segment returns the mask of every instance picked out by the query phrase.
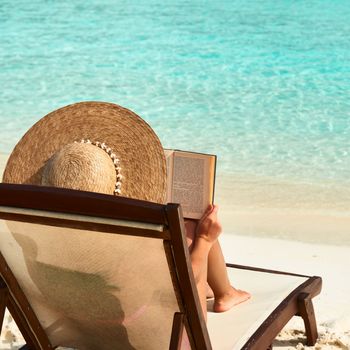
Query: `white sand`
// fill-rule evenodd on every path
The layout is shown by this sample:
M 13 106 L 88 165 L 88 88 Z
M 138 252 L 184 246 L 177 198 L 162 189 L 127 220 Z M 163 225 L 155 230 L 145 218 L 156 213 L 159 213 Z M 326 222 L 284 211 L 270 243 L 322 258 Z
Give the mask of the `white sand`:
M 349 277 L 350 259 L 350 246 L 336 246 L 316 244 L 252 237 L 245 237 L 237 235 L 224 234 L 221 239 L 224 254 L 227 262 L 232 262 L 236 263 L 310 275 L 317 275 L 323 277 L 323 287 L 320 295 L 314 299 L 314 304 L 320 338 L 315 347 L 307 347 L 300 344 L 305 341 L 303 323 L 300 317 L 294 318 L 286 327 L 275 342 L 275 349 L 350 349 L 350 281 Z
M 224 233 L 221 238 L 224 254 L 227 262 L 236 263 L 310 275 L 320 275 L 323 279 L 323 288 L 320 295 L 314 299 L 314 303 L 320 338 L 315 347 L 306 347 L 301 344 L 305 341 L 303 329 L 303 324 L 300 318 L 294 318 L 281 333 L 275 342 L 274 348 L 282 350 L 291 349 L 350 349 L 350 281 L 349 277 L 350 263 L 350 245 L 334 245 L 315 243 L 305 243 L 294 241 L 245 236 Z M 5 317 L 0 339 L 0 349 L 18 349 L 23 340 L 11 316 L 7 313 Z M 328 227 L 339 228 L 339 231 L 350 234 L 349 218 L 350 214 L 343 211 L 338 215 L 331 216 L 332 224 Z M 231 208 L 223 206 L 221 212 L 223 221 L 228 231 L 237 232 L 240 227 L 237 223 L 237 215 L 232 216 Z M 242 216 L 249 227 L 255 227 L 263 222 L 249 219 L 249 210 Z M 0 154 L 0 177 L 2 177 L 3 168 L 8 157 Z M 317 240 L 317 236 L 313 236 L 312 242 Z M 233 212 L 237 213 L 237 208 L 232 208 Z M 264 216 L 260 213 L 254 211 L 256 215 Z M 289 221 L 290 227 L 293 227 L 293 222 Z M 276 219 L 275 217 L 265 221 Z M 319 222 L 316 227 L 320 226 Z

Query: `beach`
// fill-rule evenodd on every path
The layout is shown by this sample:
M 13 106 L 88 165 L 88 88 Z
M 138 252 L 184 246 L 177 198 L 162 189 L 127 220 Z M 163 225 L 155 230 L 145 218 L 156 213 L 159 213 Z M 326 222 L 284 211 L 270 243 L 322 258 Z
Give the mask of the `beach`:
M 216 197 L 220 207 L 219 211 L 224 230 L 221 240 L 226 262 L 315 276 L 321 276 L 323 280 L 322 292 L 314 300 L 314 304 L 320 340 L 312 347 L 305 346 L 304 326 L 301 318 L 295 317 L 287 324 L 274 343 L 274 349 L 328 349 L 350 349 L 350 282 L 349 278 L 350 234 L 350 188 L 339 186 L 337 191 L 335 186 L 330 187 L 312 183 L 303 183 L 279 182 L 275 180 L 233 176 L 227 177 L 223 176 L 217 180 Z
M 252 228 L 255 220 L 255 227 L 260 227 L 262 220 L 256 220 L 257 210 L 249 218 L 249 209 L 245 209 L 245 214 L 228 205 L 229 199 L 224 197 L 223 193 L 222 184 L 218 184 L 218 200 L 221 200 L 220 213 L 223 222 L 224 232 L 220 238 L 226 262 L 229 262 L 314 276 L 321 276 L 323 280 L 323 287 L 320 295 L 314 299 L 314 304 L 319 333 L 319 339 L 316 345 L 312 347 L 307 347 L 303 345 L 305 341 L 304 331 L 302 320 L 296 317 L 289 322 L 274 342 L 274 348 L 279 350 L 292 349 L 350 349 L 350 281 L 348 276 L 350 245 L 344 244 L 317 243 L 317 237 L 312 240 L 311 234 L 308 242 L 303 242 L 296 240 L 291 240 L 288 235 L 281 239 L 267 237 L 273 230 L 273 225 L 262 235 L 242 234 L 234 227 L 245 228 L 236 223 L 246 220 Z M 23 340 L 11 316 L 7 312 L 0 340 L 0 349 L 18 349 Z M 340 230 L 345 229 L 349 218 L 344 214 L 333 217 L 332 226 L 336 229 L 336 219 L 340 218 Z M 0 172 L 1 176 L 7 157 L 6 155 L 0 155 Z M 300 223 L 298 228 L 306 230 L 311 226 L 304 226 Z M 289 226 L 298 230 L 290 221 Z M 244 285 L 236 287 L 244 289 Z M 266 221 L 273 220 L 268 217 Z M 295 237 L 299 237 L 297 231 Z M 259 212 L 261 217 L 263 212 Z M 284 222 L 287 227 L 288 222 Z
M 0 177 L 9 154 L 25 132 L 44 115 L 64 106 L 81 101 L 102 101 L 116 103 L 135 112 L 151 126 L 165 148 L 213 154 L 217 156 L 215 198 L 224 231 L 221 238 L 226 261 L 236 263 L 319 276 L 323 277 L 323 291 L 314 300 L 320 338 L 314 349 L 350 349 L 350 284 L 348 276 L 350 249 L 350 90 L 350 9 L 348 0 L 274 1 L 188 1 L 180 2 L 155 0 L 123 2 L 90 0 L 62 1 L 22 1 L 21 5 L 9 0 L 2 0 L 0 8 L 1 37 L 0 44 L 0 77 L 3 88 L 0 97 Z M 301 320 L 292 320 L 275 341 L 276 349 L 304 349 Z M 0 349 L 17 349 L 22 339 L 8 313 L 0 341 Z

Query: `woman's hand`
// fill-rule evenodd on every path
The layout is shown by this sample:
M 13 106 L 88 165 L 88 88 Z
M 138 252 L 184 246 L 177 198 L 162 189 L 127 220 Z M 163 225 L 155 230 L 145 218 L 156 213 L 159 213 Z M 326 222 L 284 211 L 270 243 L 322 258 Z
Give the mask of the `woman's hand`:
M 217 216 L 218 209 L 218 205 L 209 205 L 202 217 L 198 223 L 196 231 L 196 238 L 201 238 L 205 239 L 208 243 L 214 243 L 220 235 L 222 228 Z

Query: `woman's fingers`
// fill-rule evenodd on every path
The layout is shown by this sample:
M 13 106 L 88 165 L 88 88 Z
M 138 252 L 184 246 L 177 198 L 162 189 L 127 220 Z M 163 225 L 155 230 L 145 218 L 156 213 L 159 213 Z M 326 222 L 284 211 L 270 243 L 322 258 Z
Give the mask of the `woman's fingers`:
M 197 236 L 204 238 L 209 241 L 215 241 L 220 234 L 221 232 L 221 226 L 217 218 L 218 206 L 214 205 L 210 205 L 207 209 L 199 223 L 197 227 L 197 233 L 196 231 Z
M 212 213 L 216 206 L 211 204 L 210 203 L 207 208 L 203 214 L 201 220 L 200 218 L 200 222 L 202 222 Z

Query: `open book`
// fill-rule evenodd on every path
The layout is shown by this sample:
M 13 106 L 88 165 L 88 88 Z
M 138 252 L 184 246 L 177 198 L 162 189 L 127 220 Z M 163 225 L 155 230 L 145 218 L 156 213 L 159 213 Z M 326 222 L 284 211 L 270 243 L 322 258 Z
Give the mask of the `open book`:
M 165 149 L 165 154 L 167 162 L 167 202 L 180 203 L 182 208 L 184 218 L 200 219 L 203 213 L 206 209 L 208 205 L 213 203 L 215 179 L 216 159 L 215 155 L 204 154 L 184 151 Z

